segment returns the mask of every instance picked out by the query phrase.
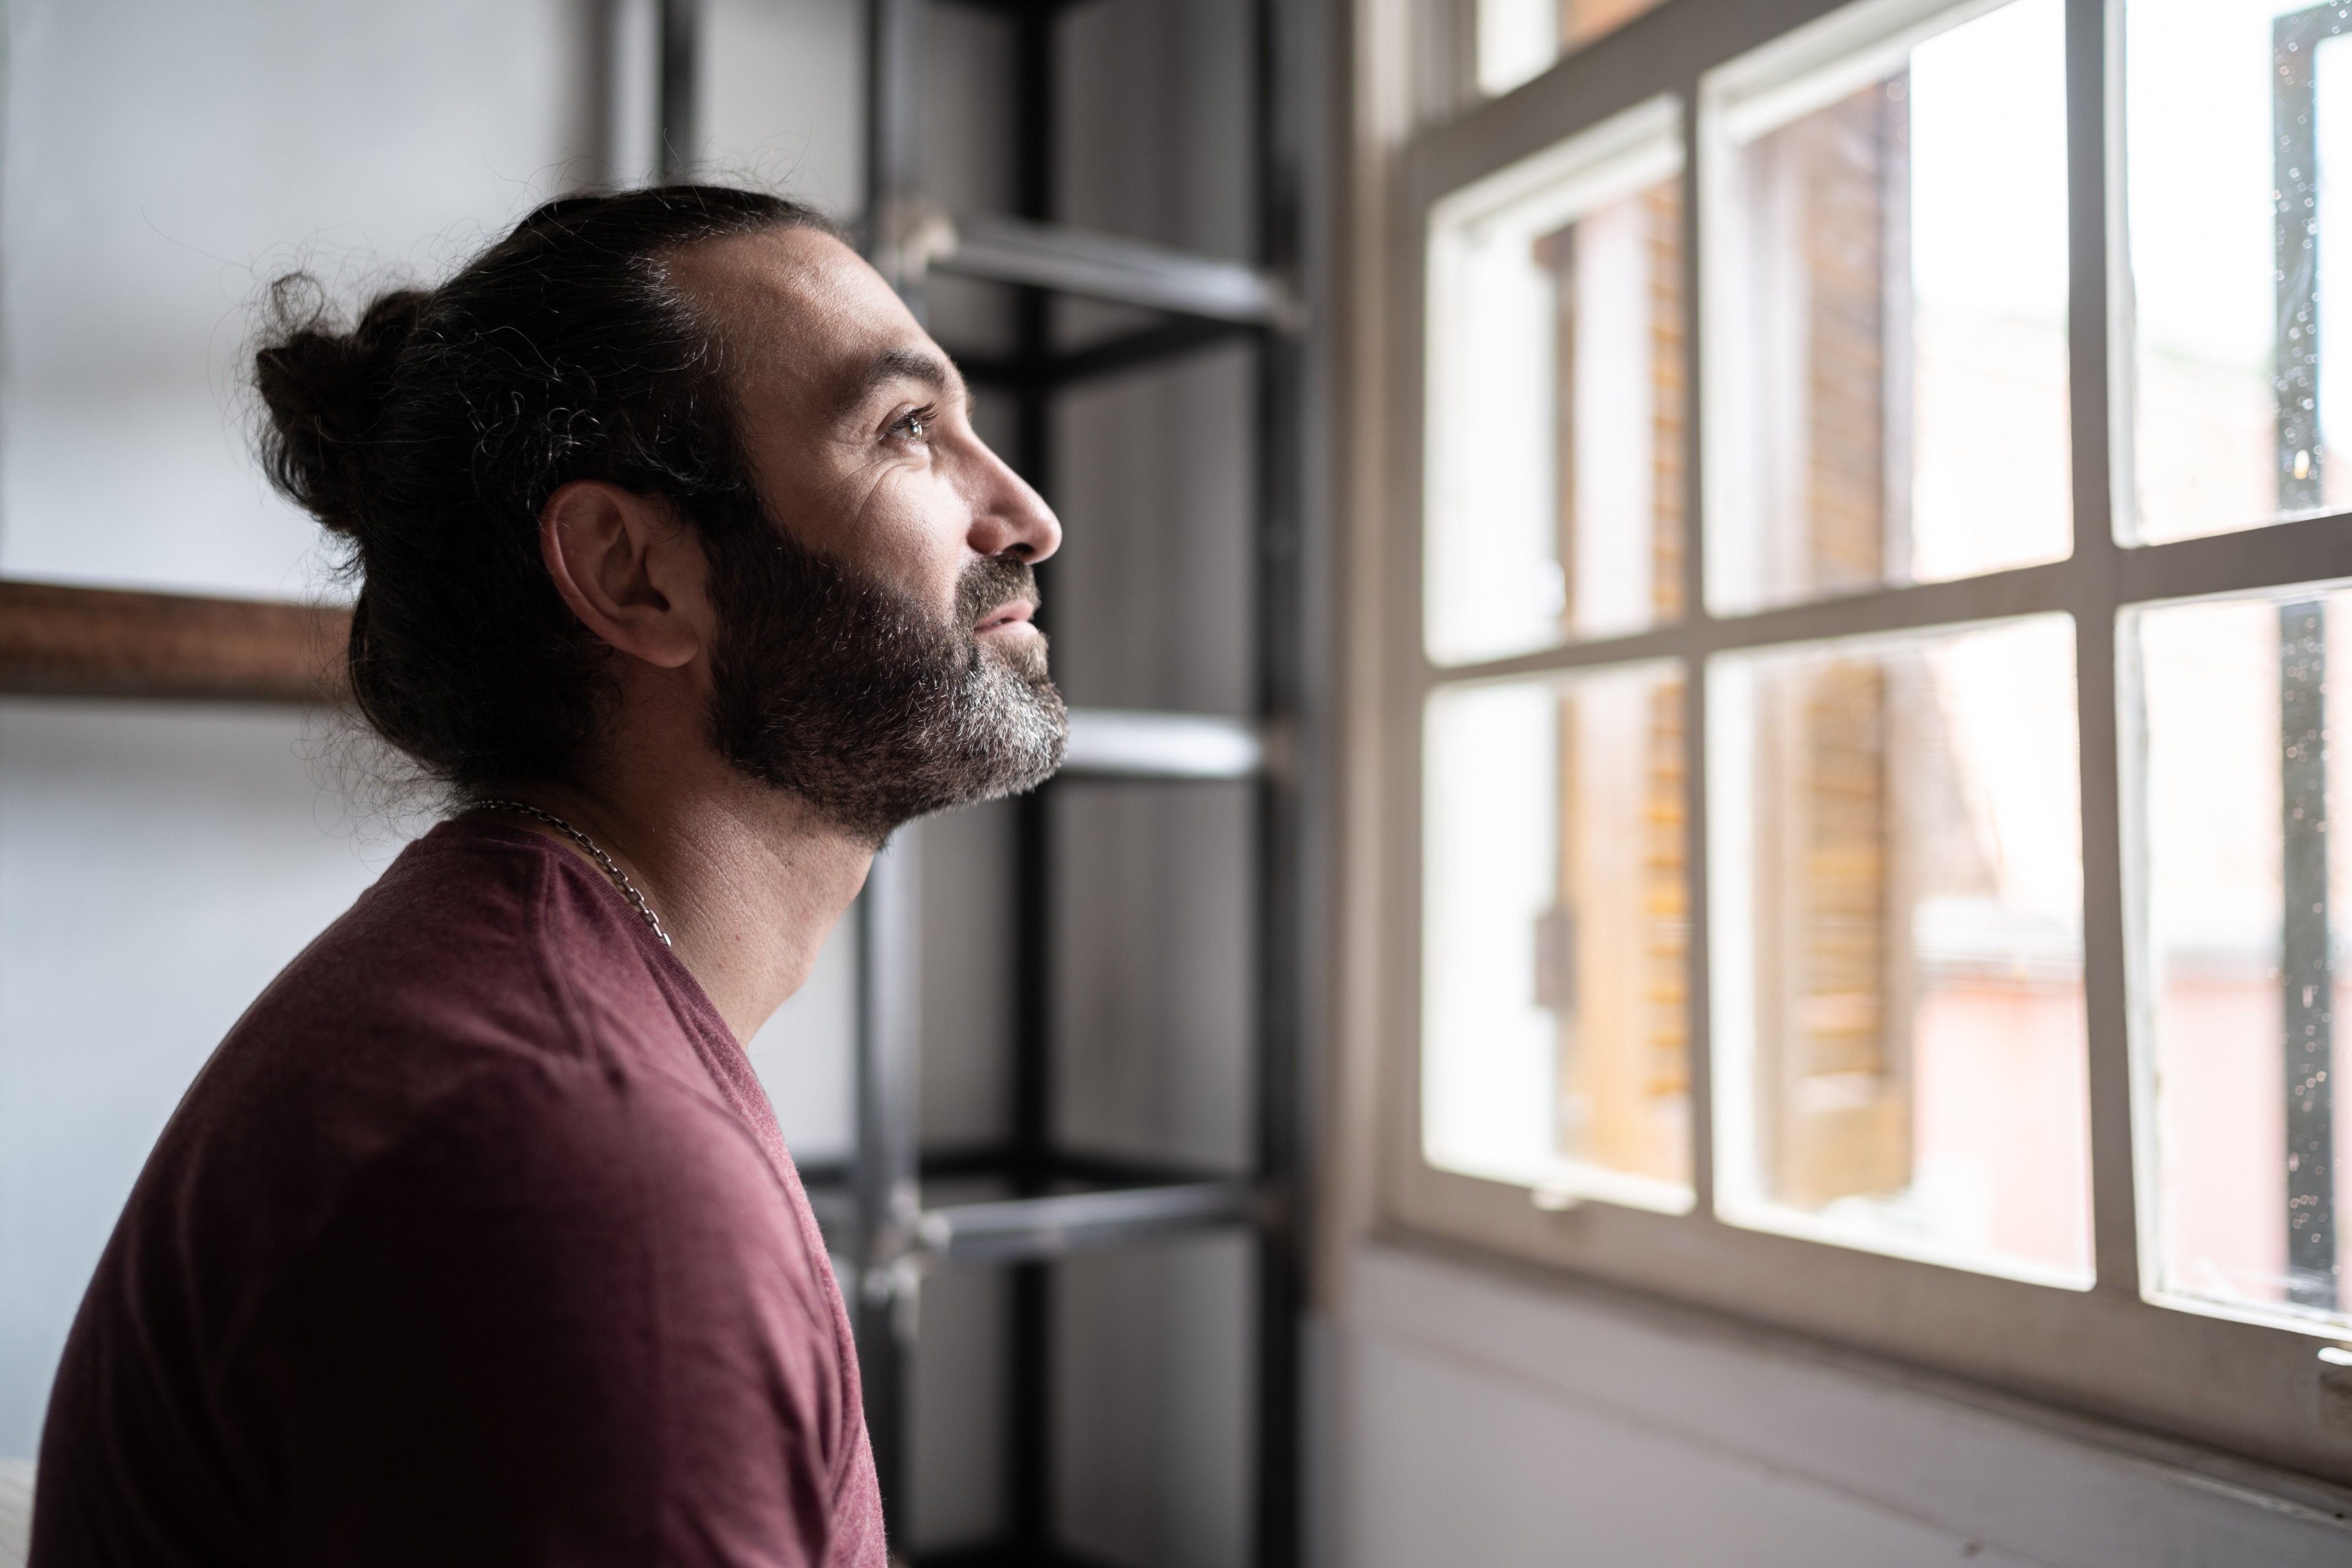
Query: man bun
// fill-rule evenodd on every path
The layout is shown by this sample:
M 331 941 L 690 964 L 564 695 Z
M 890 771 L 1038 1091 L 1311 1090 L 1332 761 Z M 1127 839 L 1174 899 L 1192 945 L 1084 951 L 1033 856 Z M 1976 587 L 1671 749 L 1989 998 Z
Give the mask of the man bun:
M 268 414 L 260 437 L 261 459 L 272 484 L 338 536 L 358 539 L 368 487 L 369 449 L 382 419 L 395 365 L 430 297 L 423 289 L 399 289 L 378 296 L 351 331 L 336 331 L 322 287 L 309 274 L 294 273 L 271 284 L 268 308 L 270 341 L 255 355 L 255 383 Z

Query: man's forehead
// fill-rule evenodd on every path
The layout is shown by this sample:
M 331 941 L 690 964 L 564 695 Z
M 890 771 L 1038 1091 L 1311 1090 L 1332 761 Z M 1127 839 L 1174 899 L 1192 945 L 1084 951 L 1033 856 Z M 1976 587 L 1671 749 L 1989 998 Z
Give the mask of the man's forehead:
M 779 229 L 706 242 L 669 257 L 667 269 L 673 281 L 715 318 L 713 323 L 729 341 L 735 367 L 762 379 L 780 377 L 830 394 L 855 397 L 879 380 L 937 358 L 937 351 L 898 297 L 863 258 L 833 236 L 815 230 Z

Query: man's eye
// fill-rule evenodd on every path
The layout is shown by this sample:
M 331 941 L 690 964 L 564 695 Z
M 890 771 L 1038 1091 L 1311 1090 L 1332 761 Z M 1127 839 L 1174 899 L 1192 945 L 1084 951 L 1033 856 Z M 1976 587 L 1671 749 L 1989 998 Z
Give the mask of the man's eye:
M 899 418 L 890 428 L 890 433 L 917 440 L 926 439 L 930 433 L 935 420 L 936 409 L 929 407 L 912 411 Z

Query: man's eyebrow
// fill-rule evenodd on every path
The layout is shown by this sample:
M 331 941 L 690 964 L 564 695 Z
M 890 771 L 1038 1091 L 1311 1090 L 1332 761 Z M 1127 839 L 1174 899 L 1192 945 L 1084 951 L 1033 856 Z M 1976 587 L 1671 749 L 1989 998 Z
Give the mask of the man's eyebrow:
M 908 380 L 926 385 L 943 397 L 962 395 L 964 382 L 951 363 L 937 354 L 912 349 L 893 349 L 883 351 L 868 363 L 844 402 L 856 402 L 876 388 L 893 381 Z

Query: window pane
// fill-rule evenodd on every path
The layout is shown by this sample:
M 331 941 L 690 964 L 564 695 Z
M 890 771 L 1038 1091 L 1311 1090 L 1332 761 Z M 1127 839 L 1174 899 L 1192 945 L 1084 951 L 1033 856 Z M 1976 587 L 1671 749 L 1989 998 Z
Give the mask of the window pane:
M 2091 1271 L 2077 769 L 2072 618 L 2043 616 L 1926 636 L 1870 639 L 1718 658 L 1709 690 L 1718 1212 L 1732 1222 L 2056 1284 L 2088 1286 Z
M 1476 73 L 1479 89 L 1491 97 L 1505 93 L 1542 73 L 1561 55 L 1598 37 L 1661 4 L 1663 0 L 1476 0 Z
M 1899 37 L 1795 70 L 1734 65 L 1711 83 L 1713 133 L 1722 146 L 1724 253 L 1710 260 L 1710 306 L 1721 323 L 1712 369 L 1709 604 L 1726 613 L 1907 581 L 1952 579 L 2064 558 L 2071 549 L 2063 0 L 2019 1 L 1917 42 Z
M 1423 1143 L 1432 1165 L 1486 1177 L 1678 1212 L 1689 1208 L 1683 684 L 1676 666 L 1658 663 L 1582 674 L 1445 689 L 1430 702 L 1425 732 Z
M 1427 647 L 1433 660 L 1452 664 L 1507 656 L 1582 637 L 1634 632 L 1679 612 L 1683 531 L 1684 347 L 1680 185 L 1674 104 L 1662 99 L 1448 197 L 1432 212 L 1426 580 Z
M 2343 1059 L 2333 1031 L 2334 977 L 2345 938 L 2332 914 L 2352 906 L 2352 856 L 2331 853 L 2334 798 L 2329 737 L 2346 724 L 2346 682 L 2327 680 L 2328 653 L 2352 641 L 2352 592 L 2301 590 L 2260 599 L 2173 606 L 2140 612 L 2137 631 L 2145 707 L 2141 842 L 2146 869 L 2142 1088 L 2151 1098 L 2158 1153 L 2154 1176 L 2156 1298 L 2241 1316 L 2352 1325 L 2341 1291 L 2336 1218 L 2352 1197 L 2335 1155 L 2333 1090 Z
M 2144 543 L 2233 530 L 2287 515 L 2352 506 L 2352 406 L 2346 402 L 2352 355 L 2346 318 L 2322 301 L 2352 298 L 2352 246 L 2337 243 L 2336 202 L 2352 179 L 2352 48 L 2340 38 L 2352 26 L 2343 8 L 2255 0 L 2132 0 L 2126 13 L 2128 201 L 2136 357 L 2131 449 L 2137 495 L 2116 513 L 2121 536 Z

